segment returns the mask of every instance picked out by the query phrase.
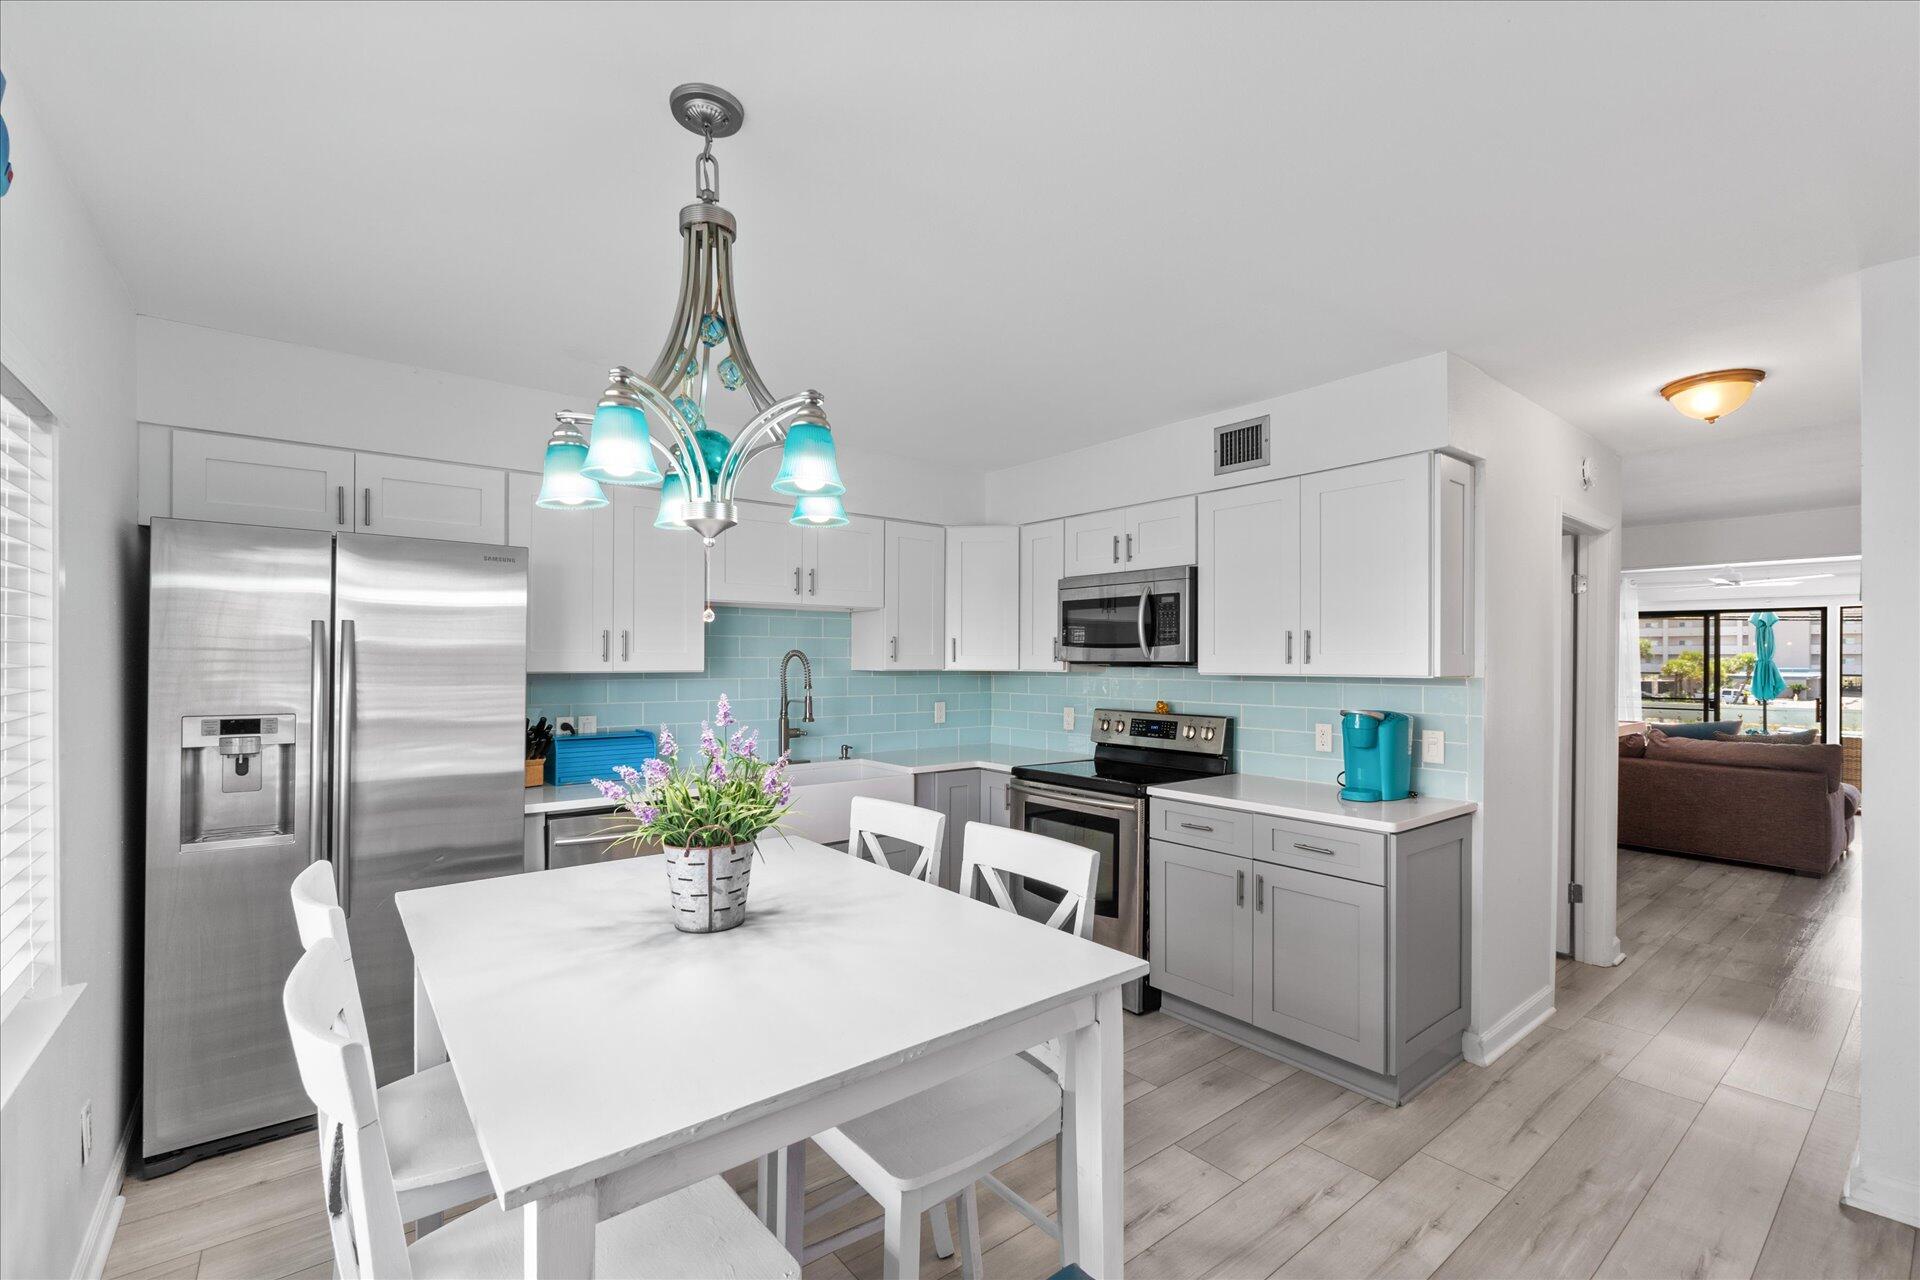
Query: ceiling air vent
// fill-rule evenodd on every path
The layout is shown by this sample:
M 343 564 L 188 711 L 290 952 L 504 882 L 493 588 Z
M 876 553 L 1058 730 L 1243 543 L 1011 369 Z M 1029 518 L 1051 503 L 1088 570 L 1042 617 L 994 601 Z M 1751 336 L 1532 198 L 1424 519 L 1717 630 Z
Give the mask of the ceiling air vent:
M 1214 475 L 1267 466 L 1270 461 L 1270 417 L 1264 417 L 1214 428 Z

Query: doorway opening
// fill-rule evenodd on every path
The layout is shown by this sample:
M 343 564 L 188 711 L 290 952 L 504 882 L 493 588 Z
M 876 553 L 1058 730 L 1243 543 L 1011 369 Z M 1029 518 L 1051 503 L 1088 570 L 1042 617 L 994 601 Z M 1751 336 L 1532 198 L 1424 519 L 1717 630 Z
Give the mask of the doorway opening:
M 1561 553 L 1563 590 L 1558 641 L 1557 724 L 1558 749 L 1555 826 L 1558 864 L 1556 881 L 1561 897 L 1555 913 L 1555 952 L 1562 957 L 1574 955 L 1584 895 L 1579 864 L 1579 772 L 1584 763 L 1581 751 L 1583 712 L 1579 691 L 1581 682 L 1580 641 L 1584 600 L 1588 586 L 1585 539 L 1574 529 L 1563 527 Z

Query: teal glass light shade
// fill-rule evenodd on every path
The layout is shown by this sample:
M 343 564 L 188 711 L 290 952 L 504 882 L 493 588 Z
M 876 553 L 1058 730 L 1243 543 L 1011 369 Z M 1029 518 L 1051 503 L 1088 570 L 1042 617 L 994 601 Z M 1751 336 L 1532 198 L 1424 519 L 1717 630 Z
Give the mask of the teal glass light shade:
M 846 493 L 838 471 L 833 440 L 829 428 L 818 423 L 802 421 L 789 427 L 784 444 L 781 468 L 771 487 L 773 492 L 789 496 L 804 497 L 813 495 L 836 496 Z
M 717 483 L 724 463 L 732 446 L 732 442 L 720 432 L 704 426 L 694 433 L 706 474 L 710 481 Z
M 638 406 L 604 402 L 597 407 L 592 426 L 591 440 L 581 472 L 586 478 L 604 484 L 648 486 L 661 483 L 662 476 L 654 460 L 646 416 Z
M 535 506 L 550 509 L 589 509 L 607 506 L 609 501 L 599 483 L 581 473 L 589 449 L 576 431 L 557 432 L 546 448 L 541 484 Z
M 660 500 L 654 524 L 655 528 L 669 530 L 685 530 L 687 526 L 684 521 L 684 509 L 686 501 L 686 487 L 682 476 L 677 472 L 672 472 L 664 478 L 660 491 Z
M 842 527 L 848 525 L 849 520 L 840 498 L 835 495 L 806 495 L 797 500 L 790 519 L 790 524 L 803 527 L 817 528 Z

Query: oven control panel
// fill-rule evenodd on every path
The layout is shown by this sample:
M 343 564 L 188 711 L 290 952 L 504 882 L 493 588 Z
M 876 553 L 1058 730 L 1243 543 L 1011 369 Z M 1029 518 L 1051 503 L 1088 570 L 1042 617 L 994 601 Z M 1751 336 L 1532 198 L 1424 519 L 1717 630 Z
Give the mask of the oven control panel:
M 1228 749 L 1229 719 L 1225 717 L 1110 709 L 1095 709 L 1091 727 L 1091 738 L 1097 744 L 1126 745 L 1222 756 Z

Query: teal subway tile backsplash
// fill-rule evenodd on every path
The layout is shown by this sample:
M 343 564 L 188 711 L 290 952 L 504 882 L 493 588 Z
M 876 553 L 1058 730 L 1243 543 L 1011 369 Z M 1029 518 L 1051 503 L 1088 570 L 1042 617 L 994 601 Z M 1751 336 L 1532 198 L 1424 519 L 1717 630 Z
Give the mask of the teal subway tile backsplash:
M 768 755 L 774 750 L 778 706 L 778 659 L 790 648 L 802 648 L 813 664 L 816 719 L 794 743 L 795 759 L 831 759 L 845 743 L 858 755 L 932 747 L 997 744 L 1054 752 L 1065 760 L 1092 753 L 1088 727 L 1095 707 L 1150 708 L 1161 698 L 1181 712 L 1233 716 L 1235 723 L 1234 767 L 1241 772 L 1333 783 L 1342 767 L 1337 712 L 1344 707 L 1406 711 L 1414 720 L 1413 788 L 1422 794 L 1475 800 L 1481 795 L 1477 745 L 1483 728 L 1480 680 L 1341 680 L 1211 676 L 1176 668 L 1065 673 L 864 672 L 851 670 L 849 615 L 721 606 L 707 636 L 708 671 L 673 675 L 532 675 L 528 682 L 528 713 L 532 718 L 595 715 L 600 729 L 667 726 L 684 741 L 694 741 L 718 694 L 727 693 L 740 719 L 755 728 Z M 1419 760 L 1419 734 L 1428 728 L 1444 731 L 1445 762 L 1433 766 Z M 1314 726 L 1334 725 L 1333 752 L 1314 751 Z M 945 724 L 933 724 L 934 702 L 946 703 Z M 799 698 L 799 668 L 794 664 L 789 693 Z M 1067 707 L 1075 711 L 1075 729 L 1062 728 Z

